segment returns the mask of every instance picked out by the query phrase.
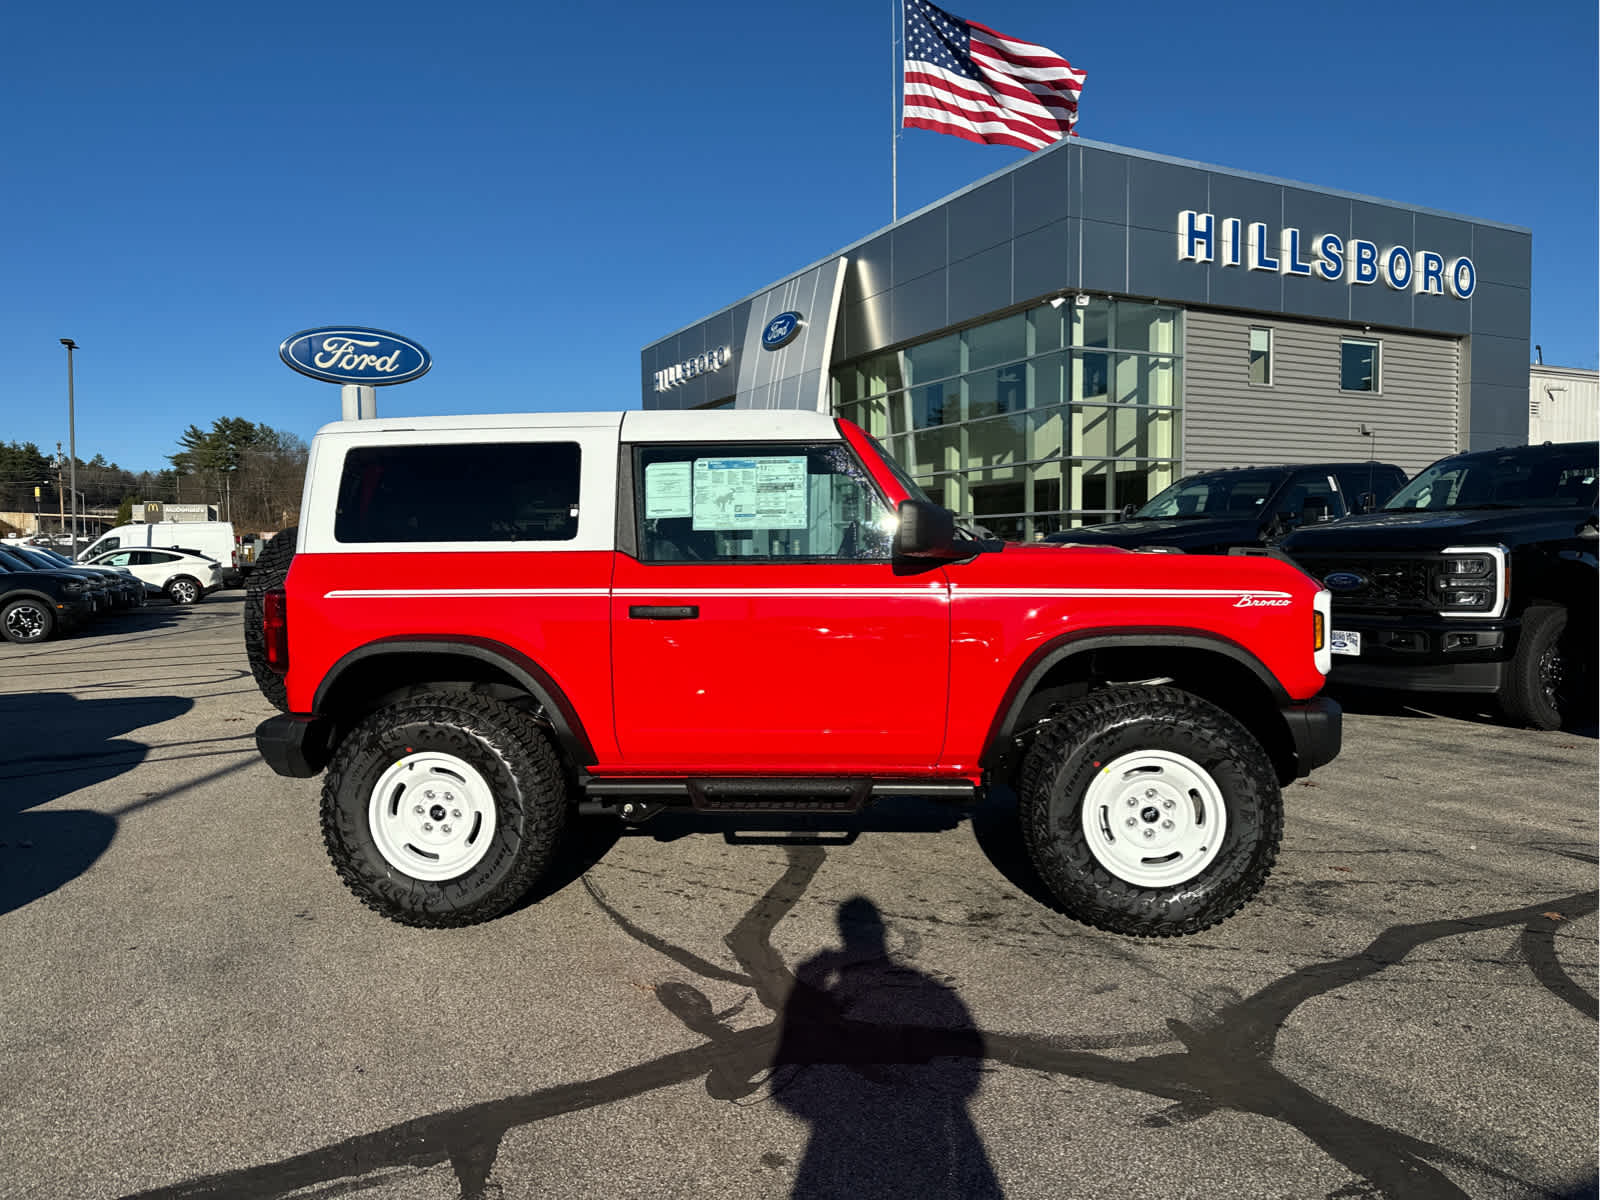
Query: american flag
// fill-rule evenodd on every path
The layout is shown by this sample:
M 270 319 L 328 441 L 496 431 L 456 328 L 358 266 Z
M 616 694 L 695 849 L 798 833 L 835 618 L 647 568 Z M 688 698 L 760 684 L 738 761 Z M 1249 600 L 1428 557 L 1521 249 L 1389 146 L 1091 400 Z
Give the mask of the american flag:
M 956 17 L 923 0 L 905 0 L 903 126 L 931 129 L 985 144 L 1005 144 L 1036 150 L 1075 133 L 1079 99 L 1086 74 L 1045 47 L 1009 38 L 981 24 Z

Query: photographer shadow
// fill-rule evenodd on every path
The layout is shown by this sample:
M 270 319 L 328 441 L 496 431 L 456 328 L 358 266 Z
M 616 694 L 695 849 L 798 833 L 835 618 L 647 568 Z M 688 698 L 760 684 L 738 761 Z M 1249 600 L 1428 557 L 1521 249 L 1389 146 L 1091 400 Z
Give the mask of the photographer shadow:
M 810 1124 L 810 1135 L 791 1193 L 798 1200 L 888 1195 L 962 1199 L 1004 1195 L 967 1107 L 981 1084 L 986 1044 L 965 1004 L 951 985 L 896 959 L 889 952 L 883 918 L 873 902 L 858 896 L 841 904 L 837 918 L 843 945 L 814 955 L 795 970 L 795 985 L 784 1008 L 772 1082 L 776 1103 Z
M 61 797 L 120 776 L 143 762 L 150 747 L 119 736 L 179 716 L 193 708 L 193 699 L 168 696 L 83 701 L 61 692 L 0 695 L 0 727 L 6 730 L 12 750 L 0 764 L 0 917 L 51 893 L 86 872 L 110 846 L 118 825 L 117 817 L 88 810 L 30 811 Z

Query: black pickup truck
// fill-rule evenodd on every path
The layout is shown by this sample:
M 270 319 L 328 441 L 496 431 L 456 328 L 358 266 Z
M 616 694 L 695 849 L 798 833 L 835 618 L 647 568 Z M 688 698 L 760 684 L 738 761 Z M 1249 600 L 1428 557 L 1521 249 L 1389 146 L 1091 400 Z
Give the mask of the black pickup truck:
M 1507 720 L 1546 730 L 1592 712 L 1595 695 L 1597 560 L 1597 442 L 1518 447 L 1453 455 L 1425 469 L 1376 513 L 1354 516 L 1323 528 L 1303 528 L 1281 542 L 1281 550 L 1332 592 L 1332 682 L 1390 689 L 1485 693 L 1495 696 Z
M 1397 465 L 1376 462 L 1342 462 L 1217 469 L 1184 477 L 1137 509 L 1130 505 L 1115 522 L 1077 528 L 1049 535 L 1045 541 L 1115 546 L 1129 549 L 1162 548 L 1190 553 L 1225 553 L 1234 547 L 1269 546 L 1297 527 L 1333 520 L 1377 507 L 1403 485 L 1407 477 Z

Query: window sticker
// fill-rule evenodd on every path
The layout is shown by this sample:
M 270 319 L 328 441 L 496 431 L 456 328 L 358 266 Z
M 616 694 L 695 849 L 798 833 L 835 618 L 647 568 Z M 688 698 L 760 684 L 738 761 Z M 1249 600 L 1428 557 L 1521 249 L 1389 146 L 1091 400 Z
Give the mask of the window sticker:
M 687 462 L 660 462 L 648 464 L 645 469 L 645 519 L 691 517 L 691 464 Z
M 779 457 L 696 459 L 693 464 L 693 530 L 802 529 L 807 527 L 807 482 L 805 455 Z

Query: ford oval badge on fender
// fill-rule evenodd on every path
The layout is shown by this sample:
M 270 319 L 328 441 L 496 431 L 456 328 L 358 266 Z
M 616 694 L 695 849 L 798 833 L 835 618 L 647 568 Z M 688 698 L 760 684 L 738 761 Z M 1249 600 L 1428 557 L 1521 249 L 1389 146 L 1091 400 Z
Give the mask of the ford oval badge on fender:
M 788 311 L 780 314 L 767 323 L 762 335 L 762 346 L 764 350 L 773 351 L 786 346 L 797 337 L 803 326 L 802 316 L 799 312 Z
M 1338 592 L 1349 592 L 1358 590 L 1366 585 L 1368 581 L 1364 575 L 1356 572 L 1336 571 L 1325 576 L 1322 581 L 1328 589 Z
M 280 358 L 294 370 L 315 379 L 340 384 L 382 386 L 406 382 L 424 375 L 431 368 L 431 357 L 423 347 L 398 335 L 380 330 L 353 326 L 333 326 L 306 330 L 290 336 L 280 346 Z

